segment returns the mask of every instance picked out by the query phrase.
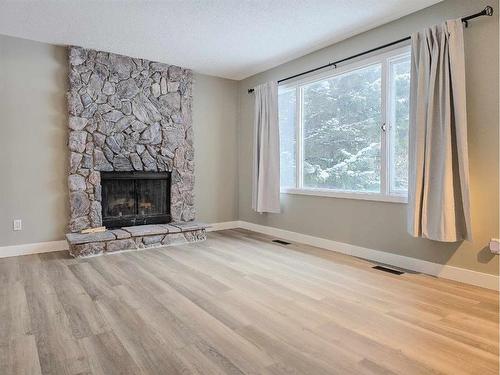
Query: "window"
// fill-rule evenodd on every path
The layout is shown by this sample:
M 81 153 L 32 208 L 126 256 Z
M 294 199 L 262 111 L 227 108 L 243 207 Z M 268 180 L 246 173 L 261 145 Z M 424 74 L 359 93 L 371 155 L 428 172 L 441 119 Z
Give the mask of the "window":
M 408 133 L 409 111 L 410 55 L 407 47 L 369 59 L 287 85 L 280 86 L 279 103 L 281 170 L 281 187 L 284 192 L 394 201 L 405 201 L 407 193 L 408 169 Z

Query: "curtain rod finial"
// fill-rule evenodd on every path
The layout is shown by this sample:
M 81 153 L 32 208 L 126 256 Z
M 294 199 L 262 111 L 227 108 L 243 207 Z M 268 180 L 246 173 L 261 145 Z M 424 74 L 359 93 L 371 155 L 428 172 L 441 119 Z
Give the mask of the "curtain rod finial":
M 494 12 L 493 8 L 489 5 L 485 7 L 484 10 L 485 15 L 490 16 L 492 16 Z

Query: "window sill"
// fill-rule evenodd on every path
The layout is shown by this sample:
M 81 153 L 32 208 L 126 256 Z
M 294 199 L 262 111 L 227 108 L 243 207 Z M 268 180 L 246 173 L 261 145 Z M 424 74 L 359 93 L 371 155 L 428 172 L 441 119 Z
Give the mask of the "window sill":
M 394 203 L 407 203 L 408 201 L 407 196 L 399 195 L 385 195 L 378 193 L 345 192 L 326 189 L 305 189 L 285 188 L 280 191 L 281 195 L 282 194 L 305 195 L 327 197 L 337 198 L 352 199 L 375 201 L 387 202 Z

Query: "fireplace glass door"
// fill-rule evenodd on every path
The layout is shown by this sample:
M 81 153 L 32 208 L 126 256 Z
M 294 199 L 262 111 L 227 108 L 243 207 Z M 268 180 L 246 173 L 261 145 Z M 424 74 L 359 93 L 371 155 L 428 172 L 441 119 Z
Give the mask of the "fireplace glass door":
M 159 192 L 167 192 L 167 180 L 159 179 L 137 179 L 136 182 L 137 204 L 137 214 L 141 216 L 156 215 L 167 212 L 167 202 L 164 198 L 163 194 L 159 194 Z
M 149 224 L 166 223 L 170 222 L 170 172 L 104 172 L 101 174 L 102 194 L 102 207 L 103 225 L 109 228 L 117 228 L 115 227 Z

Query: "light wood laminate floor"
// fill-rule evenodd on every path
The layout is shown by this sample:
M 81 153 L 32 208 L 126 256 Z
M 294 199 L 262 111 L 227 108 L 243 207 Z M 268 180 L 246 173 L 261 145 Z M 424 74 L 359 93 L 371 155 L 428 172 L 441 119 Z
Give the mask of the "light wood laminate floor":
M 417 274 L 393 275 L 371 269 L 369 262 L 336 253 L 302 245 L 283 246 L 272 243 L 268 237 L 240 230 L 209 233 L 209 239 L 202 243 L 74 260 L 63 252 L 0 259 L 0 374 L 316 374 L 498 374 L 498 296 L 496 292 Z

